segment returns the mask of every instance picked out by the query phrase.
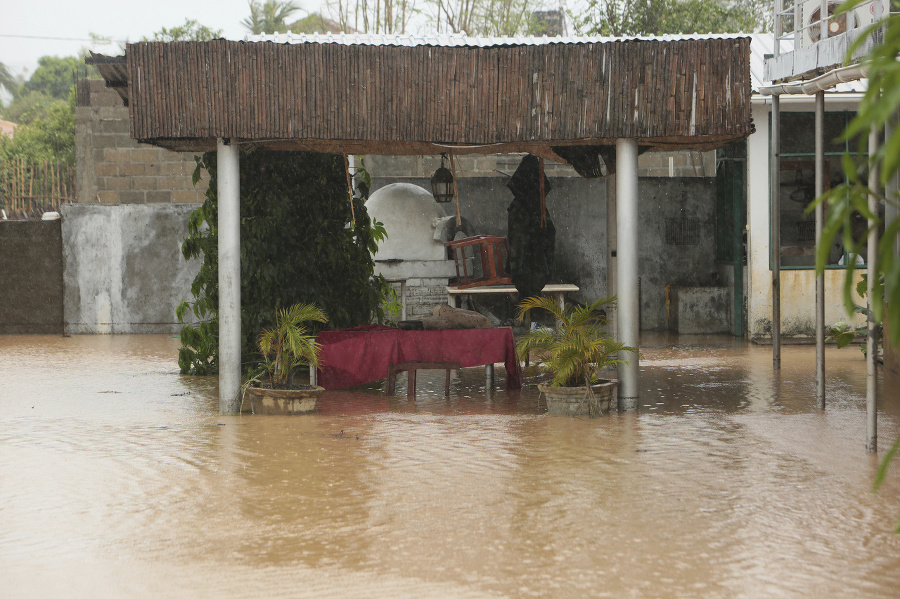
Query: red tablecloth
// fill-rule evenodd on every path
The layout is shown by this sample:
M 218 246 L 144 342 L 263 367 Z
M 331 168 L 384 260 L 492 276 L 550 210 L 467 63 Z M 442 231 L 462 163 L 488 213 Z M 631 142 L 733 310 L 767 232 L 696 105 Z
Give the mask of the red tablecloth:
M 521 371 L 515 352 L 515 342 L 511 328 L 430 330 L 412 331 L 380 326 L 364 326 L 350 329 L 331 329 L 320 332 L 315 338 L 321 347 L 321 358 L 318 373 L 318 384 L 326 389 L 343 389 L 386 378 L 390 365 L 410 361 L 428 361 L 459 362 L 462 368 L 504 362 L 507 372 L 506 389 L 521 389 Z

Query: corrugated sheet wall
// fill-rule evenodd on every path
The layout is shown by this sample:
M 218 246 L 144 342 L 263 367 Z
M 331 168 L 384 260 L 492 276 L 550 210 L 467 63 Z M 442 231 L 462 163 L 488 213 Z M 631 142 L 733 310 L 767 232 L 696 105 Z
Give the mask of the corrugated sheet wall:
M 665 140 L 698 136 L 742 136 L 750 133 L 749 38 L 670 41 L 638 40 L 597 43 L 483 47 L 385 46 L 224 41 L 169 43 L 142 42 L 127 46 L 127 61 L 133 137 L 138 139 L 191 138 L 295 139 L 417 141 L 476 144 L 528 141 L 610 140 L 620 137 Z

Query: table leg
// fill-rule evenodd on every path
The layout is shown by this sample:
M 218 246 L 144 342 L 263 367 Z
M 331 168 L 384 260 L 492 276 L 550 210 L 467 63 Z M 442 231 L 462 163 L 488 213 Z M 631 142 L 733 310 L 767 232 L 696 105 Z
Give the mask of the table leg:
M 408 384 L 407 397 L 413 399 L 415 398 L 416 378 L 416 368 L 411 368 L 408 372 Z
M 492 390 L 494 386 L 494 364 L 488 364 L 485 366 L 486 380 L 486 389 Z

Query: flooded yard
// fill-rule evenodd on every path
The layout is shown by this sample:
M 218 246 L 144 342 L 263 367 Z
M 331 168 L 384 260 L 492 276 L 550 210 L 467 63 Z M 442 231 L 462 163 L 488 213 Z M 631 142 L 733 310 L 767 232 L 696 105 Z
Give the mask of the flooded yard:
M 823 413 L 815 409 L 814 347 L 784 346 L 781 372 L 771 369 L 771 350 L 724 337 L 643 337 L 641 412 L 588 420 L 543 415 L 535 387 L 506 393 L 500 364 L 494 389 L 486 392 L 484 369 L 466 369 L 453 377 L 450 398 L 443 398 L 444 372 L 420 373 L 416 402 L 406 400 L 405 376 L 398 377 L 397 397 L 385 397 L 380 387 L 324 394 L 316 415 L 295 417 L 219 416 L 216 379 L 178 375 L 176 360 L 178 340 L 163 336 L 0 336 L 0 577 L 3 597 L 749 597 L 896 597 L 900 588 L 900 535 L 891 532 L 900 514 L 900 463 L 895 464 L 881 493 L 870 492 L 879 457 L 865 452 L 865 362 L 857 349 L 827 349 L 828 407 Z M 878 440 L 883 453 L 900 431 L 900 382 L 882 380 Z

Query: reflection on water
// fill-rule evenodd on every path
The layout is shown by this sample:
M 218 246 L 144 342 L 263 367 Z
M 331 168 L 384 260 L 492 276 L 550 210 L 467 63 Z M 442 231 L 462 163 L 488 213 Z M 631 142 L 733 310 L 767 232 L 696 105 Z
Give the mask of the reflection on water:
M 215 378 L 180 377 L 175 361 L 178 340 L 154 336 L 0 337 L 0 572 L 6 597 L 284 596 L 299 597 L 896 597 L 900 582 L 900 537 L 890 532 L 900 512 L 900 469 L 895 464 L 882 493 L 870 493 L 877 457 L 865 453 L 865 363 L 857 350 L 828 350 L 828 410 L 815 410 L 814 348 L 784 346 L 781 372 L 771 371 L 771 351 L 722 338 L 644 338 L 641 412 L 591 420 L 544 416 L 534 388 L 505 393 L 500 365 L 495 389 L 487 393 L 483 369 L 465 369 L 453 378 L 450 398 L 443 398 L 443 371 L 419 374 L 416 402 L 407 401 L 401 375 L 396 397 L 384 397 L 381 387 L 323 394 L 318 414 L 299 417 L 218 416 Z M 882 384 L 881 446 L 900 434 L 900 385 L 892 379 Z

